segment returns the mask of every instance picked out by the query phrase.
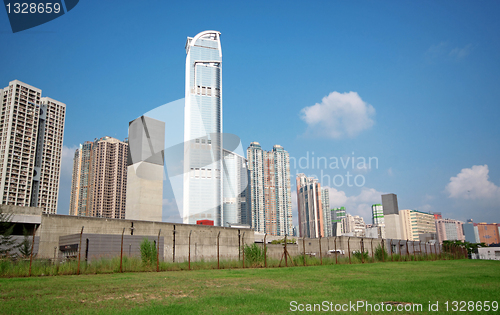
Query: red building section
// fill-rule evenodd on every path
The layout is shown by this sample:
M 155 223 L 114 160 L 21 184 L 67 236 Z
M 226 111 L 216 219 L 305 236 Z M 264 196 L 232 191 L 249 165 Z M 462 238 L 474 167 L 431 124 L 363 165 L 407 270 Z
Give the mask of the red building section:
M 197 220 L 196 223 L 198 225 L 203 225 L 214 226 L 214 221 L 212 220 Z

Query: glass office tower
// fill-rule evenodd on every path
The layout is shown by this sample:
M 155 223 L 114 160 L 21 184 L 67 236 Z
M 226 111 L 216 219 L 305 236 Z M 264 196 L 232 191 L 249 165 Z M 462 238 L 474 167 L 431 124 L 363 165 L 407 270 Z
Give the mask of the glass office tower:
M 221 226 L 225 221 L 221 210 L 223 185 L 222 156 L 222 57 L 220 39 L 220 32 L 214 31 L 205 31 L 198 34 L 193 38 L 188 37 L 186 44 L 186 72 L 185 93 L 184 168 L 183 207 L 183 223 L 196 224 L 196 220 L 212 220 L 216 226 Z

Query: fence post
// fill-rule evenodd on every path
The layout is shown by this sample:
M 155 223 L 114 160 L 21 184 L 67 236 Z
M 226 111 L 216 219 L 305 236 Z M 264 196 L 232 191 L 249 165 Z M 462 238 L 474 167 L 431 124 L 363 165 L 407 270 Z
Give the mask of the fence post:
M 334 242 L 335 250 L 336 264 L 338 264 L 338 256 L 336 243 L 337 237 L 335 237 Z
M 264 238 L 264 258 L 265 268 L 267 268 L 267 240 L 266 242 L 267 233 L 265 233 Z
M 176 235 L 175 230 L 175 225 L 173 225 L 173 246 L 172 248 L 173 252 L 172 250 L 173 256 L 173 263 L 175 263 L 175 233 Z
M 382 261 L 385 262 L 385 252 L 384 239 L 381 239 L 382 255 Z
M 287 253 L 287 234 L 285 234 L 284 244 L 284 248 L 285 262 L 286 267 L 288 267 L 288 263 L 287 265 L 288 260 Z
M 415 259 L 415 246 L 414 245 L 415 241 L 412 241 L 412 251 L 414 259 Z
M 322 238 L 320 234 L 319 239 L 319 245 L 320 261 L 321 266 L 323 264 L 322 255 L 322 251 L 321 240 Z
M 402 255 L 400 245 L 401 240 L 398 240 L 398 248 L 397 250 L 399 254 L 399 258 L 398 261 L 401 261 L 402 257 Z
M 364 263 L 364 240 L 365 239 L 361 238 L 360 243 L 360 248 L 361 258 L 361 262 Z
M 419 255 L 421 256 L 422 255 L 421 246 L 421 242 L 419 239 Z
M 305 267 L 306 265 L 306 259 L 305 244 L 305 235 L 303 238 L 303 261 Z
M 190 250 L 191 240 L 191 236 L 192 230 L 190 230 L 188 241 L 188 270 L 191 270 L 190 266 L 191 264 L 191 258 L 190 260 L 191 256 Z
M 408 259 L 410 256 L 409 252 L 409 248 L 408 241 L 409 241 L 407 238 L 406 243 L 406 247 L 407 255 Z
M 32 262 L 33 254 L 34 250 L 35 236 L 37 225 L 35 224 L 33 232 L 32 244 L 31 248 L 30 259 L 29 273 L 29 277 L 31 277 Z
M 159 272 L 159 251 L 160 237 L 161 229 L 159 229 L 157 244 L 157 258 L 156 256 L 157 260 L 157 272 Z
M 81 274 L 80 273 L 80 262 L 81 248 L 81 244 L 82 236 L 84 228 L 84 227 L 83 225 L 81 231 L 80 236 L 80 240 L 78 250 L 78 258 L 77 275 Z
M 371 238 L 371 249 L 372 259 L 374 263 L 374 258 L 373 243 L 373 238 Z
M 57 246 L 55 246 L 54 249 L 54 266 L 56 263 L 56 258 L 57 250 Z
M 123 244 L 125 228 L 123 228 L 121 239 L 121 247 L 120 264 L 120 273 L 122 273 L 123 272 L 122 267 L 123 250 Z
M 244 239 L 245 233 L 244 231 L 242 237 L 243 249 L 242 253 L 243 261 L 243 268 L 245 268 L 245 244 Z
M 219 244 L 220 231 L 219 230 L 217 237 L 217 269 L 220 269 L 220 257 L 219 246 L 220 242 Z
M 391 261 L 394 261 L 393 258 L 392 242 L 392 239 L 390 239 L 390 244 L 389 242 L 390 247 L 391 259 Z
M 349 260 L 349 264 L 351 264 L 351 255 L 350 248 L 350 244 L 349 240 L 350 242 L 350 237 L 348 237 L 348 243 L 347 241 L 348 245 L 347 243 L 348 247 Z

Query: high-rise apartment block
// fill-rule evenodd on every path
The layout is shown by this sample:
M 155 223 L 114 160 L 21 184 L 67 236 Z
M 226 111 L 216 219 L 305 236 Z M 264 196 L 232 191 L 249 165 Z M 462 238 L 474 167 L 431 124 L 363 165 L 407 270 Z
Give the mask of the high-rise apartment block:
M 372 205 L 372 224 L 376 226 L 384 225 L 385 221 L 384 222 L 384 217 L 383 208 L 381 204 L 376 204 Z
M 258 142 L 252 142 L 248 148 L 247 153 L 249 177 L 249 189 L 251 221 L 252 228 L 257 232 L 281 236 L 293 234 L 292 217 L 290 175 L 290 165 L 288 152 L 279 145 L 275 145 L 272 151 L 264 151 Z
M 319 182 L 316 178 L 308 177 L 304 174 L 297 174 L 296 180 L 297 190 L 297 199 L 299 219 L 298 217 L 299 224 L 300 236 L 302 237 L 315 238 L 324 237 L 324 213 L 322 205 L 321 186 Z
M 73 168 L 72 189 L 70 203 L 70 214 L 84 216 L 112 218 L 125 219 L 126 198 L 127 184 L 127 169 L 128 143 L 107 136 L 91 142 L 87 141 L 76 150 L 74 157 Z
M 339 208 L 335 208 L 331 209 L 332 227 L 332 236 L 339 236 L 341 235 L 346 232 L 344 231 L 342 221 L 346 216 L 346 212 L 345 207 L 341 207 Z
M 464 241 L 465 237 L 463 233 L 463 222 L 457 220 L 449 219 L 439 219 L 435 221 L 436 227 L 436 231 L 440 245 L 444 240 L 459 240 Z
M 216 226 L 222 226 L 225 221 L 223 217 L 222 207 L 223 201 L 223 185 L 222 116 L 222 57 L 220 37 L 220 33 L 216 31 L 205 31 L 198 34 L 193 38 L 188 37 L 185 47 L 186 51 L 185 112 L 184 142 L 183 217 L 184 223 L 195 224 L 197 220 L 212 220 Z
M 8 86 L 0 90 L 1 102 L 0 125 L 0 199 L 2 204 L 40 207 L 44 213 L 56 214 L 60 174 L 66 105 L 50 98 L 41 96 L 42 90 L 14 79 Z
M 357 215 L 353 216 L 349 214 L 347 214 L 345 218 L 342 219 L 343 230 L 343 234 L 353 236 L 361 237 L 365 236 L 365 234 L 366 226 L 363 218 Z
M 402 238 L 409 240 L 416 241 L 420 239 L 419 235 L 428 233 L 435 234 L 436 232 L 436 228 L 434 214 L 430 213 L 423 212 L 416 210 L 412 210 L 407 209 L 403 210 L 400 210 L 400 222 L 402 230 Z
M 90 194 L 90 174 L 93 146 L 94 142 L 90 141 L 86 141 L 84 144 L 80 144 L 79 148 L 75 152 L 73 162 L 72 184 L 71 191 L 70 206 L 69 215 L 84 216 L 90 216 Z
M 324 233 L 325 237 L 329 237 L 332 236 L 332 223 L 330 206 L 329 197 L 329 190 L 327 189 L 322 189 L 321 194 L 322 199 L 322 203 L 324 222 Z

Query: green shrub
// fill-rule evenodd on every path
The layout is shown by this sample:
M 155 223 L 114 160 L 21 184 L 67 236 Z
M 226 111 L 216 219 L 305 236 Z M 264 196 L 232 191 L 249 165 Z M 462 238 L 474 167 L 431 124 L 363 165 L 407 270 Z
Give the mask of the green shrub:
M 360 251 L 357 251 L 353 253 L 353 256 L 358 260 L 361 262 L 362 261 L 362 257 L 365 262 L 369 260 L 369 256 L 367 251 L 364 251 L 362 255 Z
M 144 238 L 140 245 L 141 257 L 142 263 L 146 266 L 151 266 L 156 263 L 157 253 L 156 247 L 154 243 L 150 241 L 146 238 Z
M 264 262 L 264 252 L 261 246 L 258 245 L 254 243 L 251 245 L 245 245 L 244 248 L 245 255 L 245 259 L 249 264 L 254 265 L 258 265 Z
M 389 256 L 385 250 L 386 249 L 382 249 L 382 248 L 380 245 L 376 247 L 375 252 L 375 256 L 376 260 L 381 261 L 387 261 L 389 258 Z

